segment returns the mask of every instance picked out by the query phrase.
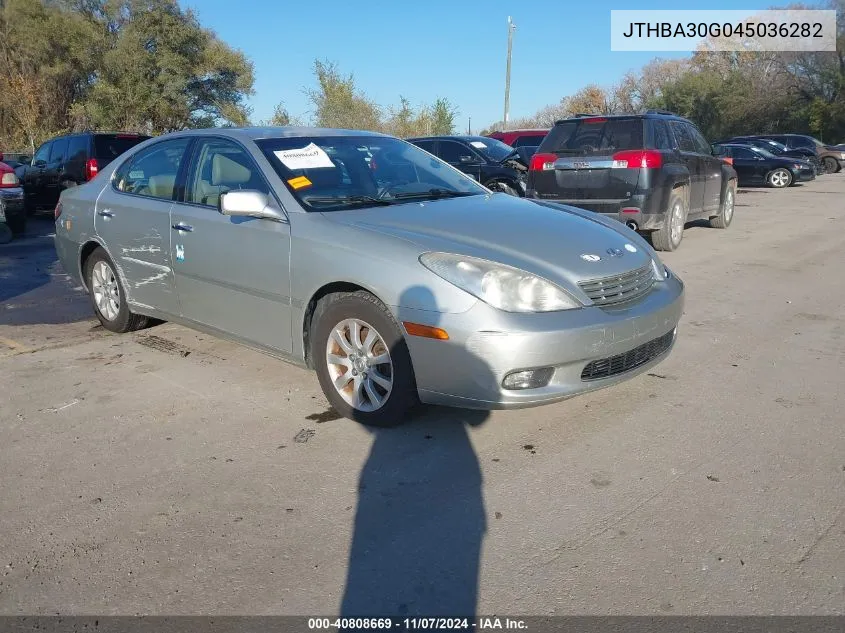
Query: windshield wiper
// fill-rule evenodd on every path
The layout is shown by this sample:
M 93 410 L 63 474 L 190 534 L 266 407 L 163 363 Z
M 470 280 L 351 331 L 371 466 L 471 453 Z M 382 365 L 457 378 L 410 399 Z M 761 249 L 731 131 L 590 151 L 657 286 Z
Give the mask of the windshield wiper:
M 393 195 L 393 198 L 398 200 L 402 199 L 423 198 L 440 198 L 459 197 L 477 195 L 475 192 L 467 192 L 450 190 L 439 188 L 434 188 L 423 192 L 412 192 L 398 193 Z
M 386 205 L 392 204 L 391 200 L 364 195 L 351 195 L 347 196 L 333 196 L 311 197 L 304 198 L 308 203 L 327 204 L 333 203 L 350 204 Z

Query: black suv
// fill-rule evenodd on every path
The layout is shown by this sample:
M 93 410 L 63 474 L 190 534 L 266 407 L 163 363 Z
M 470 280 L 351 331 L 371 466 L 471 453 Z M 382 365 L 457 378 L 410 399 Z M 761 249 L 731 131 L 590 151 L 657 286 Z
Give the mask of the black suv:
M 673 251 L 681 244 L 685 222 L 698 218 L 708 219 L 713 227 L 726 229 L 733 217 L 737 175 L 732 167 L 713 154 L 711 147 L 694 124 L 674 114 L 661 111 L 650 111 L 646 114 L 601 116 L 583 115 L 557 122 L 531 159 L 527 188 L 528 197 L 569 204 L 618 219 L 634 230 L 650 234 L 653 245 L 658 250 Z
M 51 139 L 40 146 L 33 157 L 30 165 L 26 166 L 18 173 L 24 189 L 26 209 L 30 213 L 41 207 L 55 207 L 63 189 L 85 183 L 93 178 L 104 167 L 124 152 L 150 137 L 143 135 L 127 133 L 103 133 L 85 132 Z
M 479 136 L 438 136 L 406 139 L 411 143 L 432 154 L 470 176 L 491 190 L 503 192 L 516 196 L 524 196 L 529 154 L 522 149 L 516 149 L 496 139 Z

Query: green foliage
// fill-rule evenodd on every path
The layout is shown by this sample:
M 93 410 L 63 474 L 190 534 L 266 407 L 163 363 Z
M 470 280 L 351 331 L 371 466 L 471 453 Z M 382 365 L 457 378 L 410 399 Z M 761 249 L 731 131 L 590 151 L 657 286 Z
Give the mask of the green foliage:
M 200 24 L 192 11 L 182 9 L 176 0 L 8 0 L 0 3 L 0 145 L 34 147 L 45 138 L 69 130 L 104 128 L 159 133 L 196 126 L 247 124 L 250 112 L 244 100 L 252 91 L 253 78 L 252 65 L 241 52 L 233 50 Z
M 315 125 L 322 127 L 369 130 L 377 131 L 381 129 L 381 108 L 357 90 L 352 74 L 343 76 L 335 63 L 316 60 L 314 67 L 318 84 L 318 88 L 305 91 L 314 108 Z

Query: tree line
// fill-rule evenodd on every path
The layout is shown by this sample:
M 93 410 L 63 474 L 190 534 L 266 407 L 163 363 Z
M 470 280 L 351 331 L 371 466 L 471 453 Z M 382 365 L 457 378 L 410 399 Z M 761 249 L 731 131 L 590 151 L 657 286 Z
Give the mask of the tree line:
M 402 137 L 455 133 L 458 110 L 448 98 L 438 97 L 433 103 L 415 105 L 401 95 L 397 105 L 380 106 L 356 85 L 354 78 L 329 61 L 314 61 L 314 85 L 304 90 L 311 109 L 305 117 L 292 117 L 280 102 L 269 120 L 256 121 L 246 99 L 253 94 L 253 63 L 201 25 L 195 12 L 180 7 L 177 0 L 0 0 L 0 149 L 32 149 L 56 134 L 87 129 L 110 129 L 155 134 L 195 127 L 302 124 L 381 131 Z M 704 48 L 685 59 L 656 59 L 609 87 L 589 85 L 528 117 L 510 121 L 508 127 L 550 127 L 554 121 L 578 113 L 623 113 L 665 108 L 694 120 L 709 138 L 756 132 L 805 132 L 829 142 L 845 141 L 845 0 L 829 0 L 838 11 L 837 53 L 712 52 Z M 484 132 L 505 127 L 499 121 Z
M 508 128 L 550 127 L 555 121 L 579 113 L 615 114 L 640 112 L 650 109 L 662 109 L 674 112 L 693 120 L 710 140 L 744 134 L 782 132 L 809 133 L 828 143 L 845 142 L 845 0 L 831 0 L 826 7 L 837 10 L 837 52 L 719 52 L 708 49 L 708 42 L 687 59 L 654 59 L 637 71 L 628 72 L 614 86 L 589 85 L 530 116 L 510 121 Z M 503 122 L 497 121 L 486 132 L 503 128 Z M 788 9 L 811 8 L 792 4 Z

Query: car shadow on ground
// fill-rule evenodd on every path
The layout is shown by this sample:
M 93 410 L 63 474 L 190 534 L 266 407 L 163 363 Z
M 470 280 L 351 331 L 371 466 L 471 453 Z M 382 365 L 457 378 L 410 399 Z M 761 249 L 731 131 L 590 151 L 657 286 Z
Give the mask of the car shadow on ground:
M 422 406 L 398 428 L 381 429 L 368 427 L 373 436 L 371 451 L 361 472 L 358 485 L 358 500 L 344 592 L 340 611 L 342 616 L 430 616 L 475 617 L 481 548 L 486 529 L 486 514 L 483 500 L 481 467 L 470 438 L 470 429 L 480 426 L 489 418 L 489 412 L 428 406 Z M 487 363 L 467 350 L 467 363 L 455 377 L 488 387 L 499 384 Z M 420 301 L 433 300 L 431 290 L 416 287 L 409 290 Z M 444 371 L 458 370 L 444 366 Z

